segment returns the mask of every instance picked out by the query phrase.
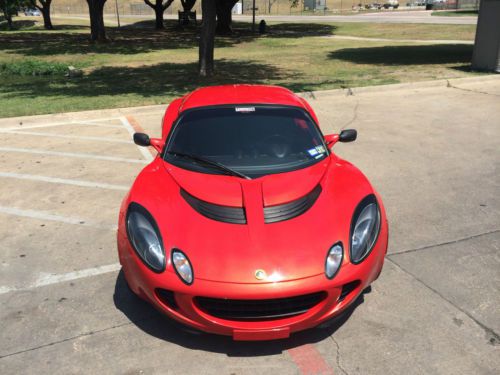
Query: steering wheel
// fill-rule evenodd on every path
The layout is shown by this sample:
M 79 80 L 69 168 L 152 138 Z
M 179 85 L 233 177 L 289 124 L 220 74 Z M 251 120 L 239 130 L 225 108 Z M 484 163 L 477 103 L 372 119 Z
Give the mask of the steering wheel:
M 286 136 L 279 134 L 273 134 L 262 139 L 257 143 L 263 146 L 266 152 L 271 154 L 278 158 L 282 158 L 288 155 L 290 148 L 290 138 Z

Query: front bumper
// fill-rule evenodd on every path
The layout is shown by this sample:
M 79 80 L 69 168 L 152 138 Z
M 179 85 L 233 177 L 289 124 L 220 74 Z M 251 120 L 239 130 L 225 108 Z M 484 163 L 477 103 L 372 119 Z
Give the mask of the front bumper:
M 268 340 L 288 337 L 291 333 L 314 327 L 340 314 L 377 278 L 382 268 L 387 247 L 387 233 L 380 233 L 377 243 L 371 253 L 361 264 L 355 265 L 350 263 L 344 264 L 333 280 L 329 280 L 322 274 L 296 280 L 272 283 L 238 284 L 195 279 L 194 283 L 189 286 L 182 283 L 176 274 L 167 267 L 166 271 L 160 274 L 155 273 L 148 269 L 137 256 L 125 235 L 118 231 L 118 247 L 120 260 L 128 285 L 137 295 L 151 303 L 162 312 L 181 323 L 206 332 L 231 336 L 236 340 Z M 228 320 L 211 315 L 201 308 L 196 301 L 195 297 L 243 300 L 260 300 L 285 298 L 311 294 L 324 291 L 326 297 L 306 312 L 288 317 L 267 320 L 263 319 L 254 321 Z M 356 282 L 355 286 L 347 295 L 340 297 L 344 286 Z M 166 298 L 157 292 L 160 288 L 173 292 L 173 299 Z

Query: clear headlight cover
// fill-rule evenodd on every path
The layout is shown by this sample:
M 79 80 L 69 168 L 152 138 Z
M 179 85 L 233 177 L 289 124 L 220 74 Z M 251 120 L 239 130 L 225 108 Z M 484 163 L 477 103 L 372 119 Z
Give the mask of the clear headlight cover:
M 154 271 L 158 273 L 165 270 L 165 252 L 163 248 L 162 239 L 155 221 L 150 213 L 143 207 L 136 203 L 131 203 L 128 210 L 126 223 L 127 227 L 127 232 L 130 241 L 137 254 L 146 265 Z
M 341 242 L 334 244 L 328 252 L 325 264 L 325 274 L 328 279 L 332 279 L 337 273 L 342 263 L 343 257 L 343 248 Z
M 372 249 L 377 239 L 380 228 L 380 213 L 378 205 L 374 195 L 369 195 L 360 202 L 354 213 L 351 226 L 350 252 L 351 262 L 357 264 L 364 260 L 368 255 Z
M 177 273 L 180 278 L 184 282 L 189 285 L 192 284 L 194 277 L 192 268 L 188 258 L 183 252 L 175 248 L 172 252 L 172 262 Z

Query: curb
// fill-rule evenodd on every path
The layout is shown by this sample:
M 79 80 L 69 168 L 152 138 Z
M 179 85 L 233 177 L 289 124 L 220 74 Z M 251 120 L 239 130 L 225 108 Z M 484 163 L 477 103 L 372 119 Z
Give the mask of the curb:
M 472 77 L 458 78 L 416 82 L 384 85 L 335 89 L 329 90 L 313 91 L 299 92 L 298 95 L 306 99 L 314 99 L 328 96 L 332 96 L 336 97 L 341 96 L 348 96 L 369 93 L 376 93 L 396 91 L 410 89 L 424 89 L 440 87 L 447 87 L 451 85 L 456 85 L 470 83 L 477 83 L 491 81 L 500 81 L 500 74 L 489 74 L 487 75 Z
M 407 83 L 360 87 L 346 88 L 327 90 L 299 92 L 296 94 L 306 99 L 313 100 L 327 96 L 334 97 L 387 92 L 409 89 L 425 89 L 439 87 L 446 87 L 459 84 L 494 81 L 500 81 L 500 74 L 489 74 L 475 77 L 445 79 Z M 105 117 L 119 117 L 137 113 L 137 111 L 146 112 L 151 112 L 164 111 L 169 103 L 155 105 L 128 107 L 110 109 L 106 109 L 49 114 L 27 116 L 0 118 L 0 123 L 13 123 L 39 121 L 53 122 L 65 121 L 78 117 L 90 120 Z

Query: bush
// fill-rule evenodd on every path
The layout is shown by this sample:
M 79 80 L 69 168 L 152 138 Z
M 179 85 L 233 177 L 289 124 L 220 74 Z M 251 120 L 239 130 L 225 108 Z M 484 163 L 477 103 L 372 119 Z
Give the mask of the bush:
M 21 61 L 17 61 L 5 63 L 0 63 L 0 73 L 7 74 L 25 76 L 52 75 L 62 75 L 68 72 L 68 65 L 63 63 L 49 62 L 38 60 L 23 60 Z

